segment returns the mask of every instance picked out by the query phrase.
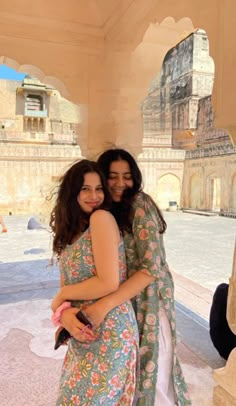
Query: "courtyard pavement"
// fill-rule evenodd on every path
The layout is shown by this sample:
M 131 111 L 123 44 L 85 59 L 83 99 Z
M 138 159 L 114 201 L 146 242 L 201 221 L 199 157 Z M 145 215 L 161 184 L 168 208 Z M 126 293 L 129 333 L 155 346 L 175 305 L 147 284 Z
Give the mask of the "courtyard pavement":
M 28 216 L 5 216 L 4 220 L 8 229 L 7 233 L 0 233 L 0 349 L 0 406 L 54 406 L 62 361 L 65 353 L 65 348 L 53 351 L 54 334 L 55 330 L 50 320 L 51 313 L 50 302 L 59 285 L 59 274 L 56 266 L 50 266 L 51 248 L 51 240 L 49 231 L 45 229 L 35 230 L 27 230 Z M 231 273 L 234 243 L 236 231 L 236 220 L 216 216 L 208 217 L 179 212 L 164 212 L 168 227 L 165 237 L 167 259 L 175 279 L 177 317 L 178 352 L 194 405 L 199 406 L 211 406 L 214 383 L 211 376 L 212 370 L 225 364 L 214 349 L 209 339 L 208 320 L 213 291 L 220 282 L 227 282 Z

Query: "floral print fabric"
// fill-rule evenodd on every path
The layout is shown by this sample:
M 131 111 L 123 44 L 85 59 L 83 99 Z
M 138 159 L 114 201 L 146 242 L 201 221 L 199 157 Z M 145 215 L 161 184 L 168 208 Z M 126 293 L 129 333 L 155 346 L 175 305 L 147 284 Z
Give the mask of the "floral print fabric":
M 97 340 L 89 344 L 81 343 L 73 338 L 69 340 L 68 348 L 62 370 L 56 406 L 96 406 L 100 405 L 107 406 L 129 406 L 133 405 L 136 387 L 136 372 L 138 348 L 138 333 L 136 319 L 131 302 L 126 302 L 109 312 L 97 332 Z M 77 283 L 94 276 L 96 272 L 92 251 L 90 230 L 88 229 L 76 243 L 66 247 L 60 258 L 59 267 L 65 285 Z M 121 282 L 126 279 L 126 267 L 123 241 L 119 248 L 119 265 Z M 94 301 L 75 301 L 71 304 L 81 309 Z
M 188 394 L 187 389 L 176 354 L 176 332 L 175 319 L 174 286 L 172 277 L 167 263 L 166 258 L 163 240 L 163 235 L 159 234 L 160 220 L 159 215 L 151 198 L 141 191 L 137 196 L 134 202 L 134 217 L 132 234 L 125 234 L 125 243 L 127 266 L 129 276 L 137 271 L 141 271 L 156 278 L 154 282 L 136 296 L 133 300 L 133 305 L 136 315 L 140 336 L 140 375 L 138 391 L 138 400 L 137 405 L 154 406 L 155 392 L 158 370 L 159 332 L 159 321 L 157 316 L 159 311 L 159 299 L 162 299 L 167 316 L 170 322 L 174 352 L 173 373 L 173 379 L 176 396 L 176 404 L 179 406 L 191 405 Z

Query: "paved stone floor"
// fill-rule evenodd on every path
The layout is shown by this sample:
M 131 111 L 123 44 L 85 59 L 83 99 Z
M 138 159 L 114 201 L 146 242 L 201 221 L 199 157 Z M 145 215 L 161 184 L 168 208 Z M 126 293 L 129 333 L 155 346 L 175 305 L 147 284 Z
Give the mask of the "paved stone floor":
M 236 221 L 235 219 L 218 216 L 209 217 L 179 212 L 164 212 L 168 227 L 165 239 L 165 243 L 168 262 L 171 268 L 178 274 L 190 279 L 195 282 L 213 291 L 220 282 L 228 282 L 229 276 L 231 275 L 234 246 L 236 235 Z
M 51 251 L 50 233 L 46 230 L 27 230 L 28 217 L 18 216 L 4 217 L 9 232 L 0 235 L 0 354 L 0 406 L 54 406 L 58 381 L 65 349 L 53 350 L 54 330 L 50 320 L 50 302 L 59 285 L 59 274 L 56 266 L 49 266 Z M 212 394 L 214 383 L 211 376 L 212 368 L 223 366 L 222 360 L 214 350 L 209 341 L 207 320 L 213 291 L 219 282 L 228 281 L 231 272 L 233 251 L 236 227 L 236 220 L 218 217 L 205 217 L 179 212 L 166 212 L 165 215 L 168 225 L 165 241 L 168 261 L 173 272 L 176 289 L 177 313 L 178 352 L 194 405 L 199 406 L 212 406 Z

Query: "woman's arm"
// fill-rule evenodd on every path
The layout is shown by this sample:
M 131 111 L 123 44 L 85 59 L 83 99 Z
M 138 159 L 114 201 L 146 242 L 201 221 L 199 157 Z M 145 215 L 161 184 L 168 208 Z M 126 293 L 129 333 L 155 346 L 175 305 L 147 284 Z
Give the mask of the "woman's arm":
M 92 321 L 95 328 L 99 326 L 103 321 L 107 314 L 114 308 L 135 296 L 152 282 L 155 278 L 138 271 L 122 284 L 117 291 L 106 296 L 100 299 L 93 304 L 87 307 L 84 312 Z M 77 319 L 75 315 L 74 308 L 63 311 L 61 318 L 61 323 L 70 333 L 77 340 L 85 342 L 89 340 L 80 333 L 81 323 Z
M 92 245 L 92 249 L 96 271 L 96 276 L 90 278 L 80 283 L 71 285 L 63 286 L 54 299 L 52 303 L 52 310 L 55 311 L 60 304 L 67 300 L 87 300 L 100 298 L 116 290 L 119 285 L 119 249 L 118 249 L 120 240 L 119 231 L 114 218 L 110 213 L 103 210 L 98 210 L 92 214 L 90 220 L 90 228 Z
M 100 299 L 96 302 L 86 308 L 85 312 L 92 321 L 95 327 L 98 327 L 103 321 L 106 315 L 114 308 L 131 299 L 138 294 L 154 281 L 155 279 L 154 277 L 147 275 L 141 271 L 137 271 L 136 273 L 131 276 L 128 280 L 121 284 L 118 290 Z M 73 327 L 74 321 L 71 317 L 70 322 L 71 329 Z
M 62 274 L 60 274 L 60 287 L 61 289 L 64 285 L 64 278 Z
M 95 325 L 99 325 L 103 320 L 107 313 L 117 306 L 132 298 L 138 294 L 160 276 L 162 261 L 165 260 L 161 239 L 159 232 L 159 215 L 152 201 L 148 195 L 140 194 L 137 198 L 134 209 L 134 217 L 132 229 L 135 244 L 131 249 L 136 251 L 134 256 L 138 258 L 138 266 L 135 273 L 126 281 L 121 285 L 117 291 L 101 299 L 87 308 L 86 312 L 90 319 L 91 318 Z M 131 251 L 129 255 L 133 255 Z
M 139 266 L 136 272 L 120 286 L 118 290 L 102 298 L 95 303 L 86 308 L 86 313 L 93 322 L 95 326 L 98 326 L 104 319 L 108 312 L 117 306 L 132 298 L 138 294 L 154 281 L 159 275 L 161 263 L 161 255 L 158 216 L 155 208 L 149 200 L 145 205 L 142 196 L 135 210 L 133 226 L 133 232 L 135 243 L 134 248 L 139 259 Z M 74 320 L 70 317 L 70 328 L 73 328 Z

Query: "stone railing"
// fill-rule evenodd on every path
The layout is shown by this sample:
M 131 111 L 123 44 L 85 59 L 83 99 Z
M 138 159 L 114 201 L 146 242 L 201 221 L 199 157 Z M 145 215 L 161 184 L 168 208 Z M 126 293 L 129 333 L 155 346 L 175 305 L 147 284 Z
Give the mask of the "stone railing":
M 47 109 L 43 110 L 31 110 L 25 109 L 24 112 L 24 116 L 28 117 L 39 118 L 46 118 L 48 116 L 48 112 Z
M 209 157 L 229 154 L 236 153 L 236 146 L 233 146 L 232 143 L 228 142 L 228 143 L 221 144 L 205 147 L 207 148 L 202 148 L 191 150 L 186 151 L 186 159 L 196 159 L 205 157 Z
M 74 144 L 76 139 L 76 135 L 74 133 L 64 134 L 60 134 L 41 132 L 25 132 L 9 131 L 1 130 L 0 133 L 0 142 L 12 142 L 25 143 L 23 142 L 32 143 L 38 143 L 61 144 Z
M 204 129 L 206 130 L 201 132 L 197 131 L 196 132 L 196 139 L 197 143 L 206 142 L 214 140 L 216 141 L 220 139 L 225 141 L 230 140 L 230 138 L 228 134 L 222 129 L 213 128 L 211 129 Z
M 141 161 L 145 161 L 147 160 L 151 162 L 152 160 L 157 161 L 184 161 L 185 157 L 185 150 L 175 150 L 171 148 L 155 148 L 145 148 L 145 146 L 143 146 L 143 152 L 138 156 L 138 160 Z

